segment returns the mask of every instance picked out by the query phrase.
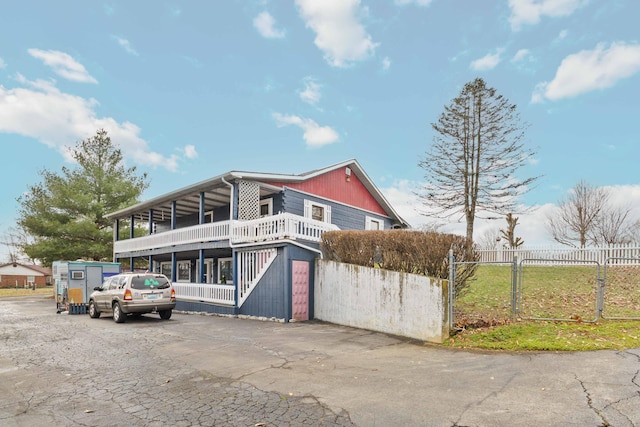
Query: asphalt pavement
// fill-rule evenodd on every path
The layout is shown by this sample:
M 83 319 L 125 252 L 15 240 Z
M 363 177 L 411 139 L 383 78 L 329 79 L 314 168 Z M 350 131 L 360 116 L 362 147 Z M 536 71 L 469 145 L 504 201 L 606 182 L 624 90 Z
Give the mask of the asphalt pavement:
M 175 312 L 169 322 L 151 314 L 116 325 L 109 316 L 94 320 L 85 315 L 56 314 L 54 301 L 32 297 L 0 299 L 0 425 L 7 426 L 215 425 L 228 426 L 570 426 L 640 426 L 640 350 L 552 353 L 514 353 L 453 350 L 374 332 L 318 322 L 285 323 Z

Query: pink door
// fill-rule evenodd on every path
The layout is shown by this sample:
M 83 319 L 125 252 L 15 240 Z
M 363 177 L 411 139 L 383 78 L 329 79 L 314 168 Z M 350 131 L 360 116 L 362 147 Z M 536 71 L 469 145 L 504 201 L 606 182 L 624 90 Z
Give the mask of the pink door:
M 300 321 L 309 320 L 309 262 L 294 260 L 292 263 L 292 319 Z

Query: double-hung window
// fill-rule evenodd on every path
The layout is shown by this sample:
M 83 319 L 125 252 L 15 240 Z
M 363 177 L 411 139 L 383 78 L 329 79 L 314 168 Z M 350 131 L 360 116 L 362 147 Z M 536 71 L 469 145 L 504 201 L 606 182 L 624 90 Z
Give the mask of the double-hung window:
M 313 201 L 309 200 L 304 200 L 304 217 L 312 219 L 319 221 L 327 222 L 331 223 L 331 206 Z

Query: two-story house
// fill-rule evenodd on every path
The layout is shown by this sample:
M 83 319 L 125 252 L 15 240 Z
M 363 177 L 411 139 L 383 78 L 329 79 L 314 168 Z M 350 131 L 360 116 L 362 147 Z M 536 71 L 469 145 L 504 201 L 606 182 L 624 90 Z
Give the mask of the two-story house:
M 131 266 L 140 258 L 147 260 L 150 270 L 166 274 L 174 283 L 178 300 L 177 309 L 225 314 L 240 314 L 288 320 L 306 320 L 313 317 L 313 293 L 314 259 L 322 255 L 319 246 L 322 233 L 329 230 L 352 230 L 405 228 L 409 225 L 399 216 L 355 159 L 298 175 L 232 171 L 137 204 L 108 215 L 114 222 L 114 260 Z M 134 237 L 136 228 L 146 228 L 149 235 Z M 127 227 L 130 231 L 128 239 L 118 240 L 121 231 Z

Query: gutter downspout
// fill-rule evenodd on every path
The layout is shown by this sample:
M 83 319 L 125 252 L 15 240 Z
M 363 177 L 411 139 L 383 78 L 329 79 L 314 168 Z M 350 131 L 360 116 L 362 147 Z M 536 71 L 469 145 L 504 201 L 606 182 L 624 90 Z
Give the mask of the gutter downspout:
M 232 250 L 232 256 L 235 245 L 233 243 L 234 223 L 233 215 L 234 211 L 234 186 L 223 178 L 225 176 L 221 176 L 220 180 L 230 188 L 230 207 L 229 220 L 230 224 L 229 235 L 229 245 Z M 239 313 L 239 308 L 238 304 L 239 298 L 239 292 L 238 285 L 236 277 L 234 277 L 234 284 L 235 292 L 234 299 L 235 300 L 234 307 L 234 313 L 237 314 Z M 235 256 L 232 258 L 234 275 L 237 276 L 235 273 L 237 271 L 236 260 Z
M 230 210 L 229 219 L 233 221 L 234 202 L 233 204 L 234 198 L 234 188 L 233 184 L 230 183 L 223 178 L 225 177 L 220 177 L 221 181 L 225 184 L 230 187 L 231 190 L 230 195 Z

